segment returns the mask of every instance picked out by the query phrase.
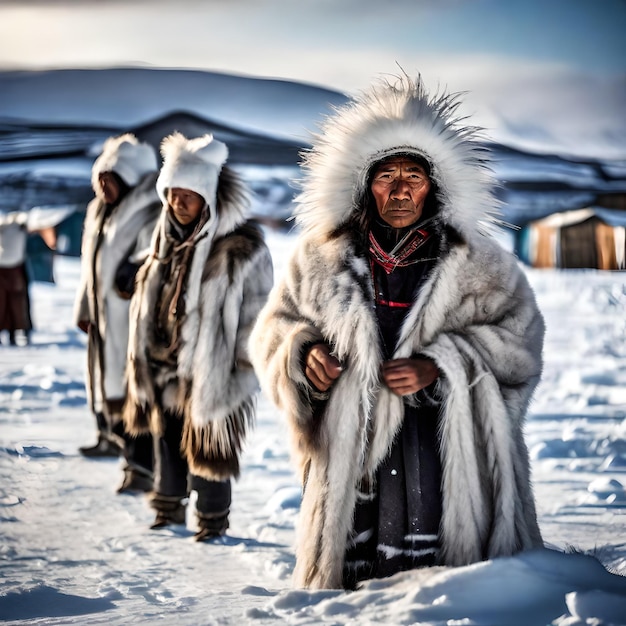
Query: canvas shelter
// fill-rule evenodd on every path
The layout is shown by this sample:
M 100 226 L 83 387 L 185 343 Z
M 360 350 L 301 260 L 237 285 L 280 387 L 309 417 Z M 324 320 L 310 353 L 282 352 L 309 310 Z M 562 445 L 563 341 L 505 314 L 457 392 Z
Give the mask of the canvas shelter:
M 518 238 L 518 255 L 531 266 L 541 268 L 591 268 L 605 270 L 626 270 L 626 211 L 595 207 L 581 209 L 556 213 L 530 223 L 521 229 Z

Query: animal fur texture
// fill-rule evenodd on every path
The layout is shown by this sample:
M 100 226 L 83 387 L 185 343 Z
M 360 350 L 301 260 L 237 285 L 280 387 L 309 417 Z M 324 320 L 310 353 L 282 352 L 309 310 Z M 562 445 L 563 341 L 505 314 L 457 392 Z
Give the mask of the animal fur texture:
M 124 376 L 128 338 L 129 301 L 121 296 L 115 288 L 115 275 L 121 263 L 131 257 L 137 260 L 147 255 L 150 241 L 160 210 L 160 203 L 155 189 L 156 171 L 146 175 L 121 201 L 103 227 L 103 214 L 106 207 L 100 198 L 93 198 L 86 211 L 81 246 L 81 275 L 74 306 L 74 318 L 76 323 L 84 319 L 94 324 L 100 341 L 94 344 L 94 349 L 103 351 L 104 372 L 101 371 L 100 360 L 97 355 L 90 354 L 87 375 L 87 388 L 91 403 L 100 407 L 104 399 L 119 399 L 125 397 L 125 385 Z
M 184 421 L 182 448 L 192 473 L 215 481 L 239 475 L 239 457 L 245 437 L 253 423 L 255 414 L 255 399 L 259 385 L 248 355 L 249 333 L 260 309 L 265 303 L 273 281 L 272 260 L 260 229 L 246 218 L 244 189 L 239 180 L 225 167 L 220 177 L 217 201 L 218 219 L 209 221 L 195 238 L 193 256 L 184 291 L 185 313 L 181 328 L 181 344 L 176 367 L 176 380 L 164 387 L 146 357 L 146 349 L 153 344 L 154 316 L 160 291 L 160 265 L 167 256 L 166 235 L 171 226 L 165 203 L 154 237 L 151 256 L 139 271 L 136 290 L 131 303 L 131 332 L 127 364 L 128 397 L 124 412 L 125 424 L 130 433 L 161 432 L 163 409 L 179 414 Z
M 359 482 L 374 478 L 377 467 L 387 454 L 404 418 L 404 402 L 381 383 L 380 370 L 383 359 L 377 326 L 369 264 L 346 223 L 359 206 L 369 168 L 382 157 L 398 152 L 423 155 L 429 162 L 439 190 L 439 221 L 449 236 L 441 256 L 405 318 L 393 359 L 422 355 L 433 359 L 442 373 L 438 383 L 443 402 L 440 419 L 443 511 L 440 532 L 442 564 L 461 565 L 541 545 L 530 478 L 528 455 L 523 436 L 524 417 L 542 370 L 543 320 L 527 281 L 514 257 L 485 235 L 499 210 L 491 194 L 485 156 L 470 130 L 455 127 L 453 97 L 428 98 L 421 84 L 402 77 L 396 84 L 379 84 L 328 119 L 305 163 L 306 174 L 297 214 L 302 233 L 281 282 L 276 285 L 251 335 L 251 353 L 264 390 L 284 413 L 292 431 L 294 456 L 306 481 L 301 508 L 294 583 L 297 587 L 340 588 L 343 562 Z M 303 347 L 317 341 L 327 342 L 344 367 L 341 376 L 333 385 L 322 415 L 313 415 L 313 389 L 303 374 Z

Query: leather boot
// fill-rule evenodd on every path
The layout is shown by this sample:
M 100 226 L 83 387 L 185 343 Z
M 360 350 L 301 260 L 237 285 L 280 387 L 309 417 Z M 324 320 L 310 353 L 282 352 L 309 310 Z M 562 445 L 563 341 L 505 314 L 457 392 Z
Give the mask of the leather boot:
M 229 510 L 218 513 L 197 513 L 199 529 L 194 536 L 195 541 L 204 541 L 213 538 L 219 537 L 224 535 L 229 526 Z
M 152 493 L 149 498 L 149 504 L 156 512 L 155 522 L 149 527 L 152 529 L 159 529 L 174 524 L 185 524 L 185 518 L 187 498 L 176 496 L 168 496 Z
M 127 465 L 124 469 L 124 477 L 121 485 L 117 490 L 117 494 L 128 493 L 152 492 L 153 487 L 153 478 L 152 473 L 137 466 Z
M 79 448 L 79 453 L 88 458 L 109 457 L 119 457 L 122 453 L 122 449 L 117 442 L 112 441 L 101 434 L 99 434 L 97 443 L 92 446 L 83 446 Z

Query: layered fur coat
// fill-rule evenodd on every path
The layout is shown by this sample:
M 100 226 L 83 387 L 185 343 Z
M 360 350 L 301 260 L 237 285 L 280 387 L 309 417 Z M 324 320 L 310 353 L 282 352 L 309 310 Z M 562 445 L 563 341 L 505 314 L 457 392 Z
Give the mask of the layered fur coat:
M 152 235 L 161 207 L 155 186 L 157 172 L 146 175 L 121 201 L 109 218 L 104 221 L 105 203 L 97 197 L 90 202 L 86 211 L 81 244 L 81 277 L 75 301 L 74 314 L 75 322 L 88 321 L 92 324 L 88 351 L 87 390 L 93 407 L 99 411 L 103 400 L 123 399 L 125 395 L 124 377 L 128 339 L 129 300 L 118 293 L 115 284 L 115 275 L 120 265 L 129 259 L 138 262 L 147 255 Z
M 439 259 L 405 318 L 392 358 L 422 355 L 433 359 L 439 369 L 438 391 L 443 400 L 440 419 L 442 478 L 441 563 L 461 565 L 541 545 L 523 431 L 525 415 L 542 370 L 543 320 L 527 281 L 515 258 L 479 230 L 488 227 L 497 211 L 482 153 L 471 131 L 453 124 L 454 99 L 428 97 L 420 83 L 404 78 L 394 85 L 381 84 L 329 118 L 305 162 L 305 179 L 297 216 L 303 231 L 281 282 L 275 286 L 251 336 L 251 353 L 265 391 L 285 414 L 293 435 L 293 450 L 306 483 L 302 500 L 294 579 L 297 587 L 340 588 L 347 537 L 351 529 L 357 489 L 363 479 L 371 480 L 391 447 L 403 419 L 405 402 L 416 402 L 416 397 L 400 398 L 381 383 L 382 348 L 377 327 L 369 262 L 347 220 L 361 209 L 369 170 L 379 159 L 398 152 L 418 155 L 428 159 L 439 205 L 438 219 L 446 240 Z M 328 343 L 344 367 L 319 416 L 313 389 L 303 374 L 303 348 L 319 341 Z
M 220 178 L 217 200 L 217 220 L 212 229 L 208 224 L 198 232 L 193 241 L 194 249 L 183 292 L 185 313 L 181 325 L 180 347 L 176 365 L 176 379 L 173 385 L 161 386 L 155 364 L 148 361 L 147 352 L 154 343 L 155 315 L 161 291 L 159 265 L 168 262 L 167 232 L 173 227 L 164 204 L 154 237 L 151 256 L 138 273 L 136 290 L 132 299 L 130 319 L 131 323 L 127 369 L 128 395 L 123 418 L 130 434 L 162 432 L 164 410 L 176 414 L 184 420 L 182 448 L 192 473 L 214 481 L 238 476 L 240 452 L 246 435 L 255 418 L 255 400 L 259 385 L 248 354 L 249 332 L 273 284 L 272 260 L 260 228 L 246 219 L 247 195 L 240 181 L 225 167 Z

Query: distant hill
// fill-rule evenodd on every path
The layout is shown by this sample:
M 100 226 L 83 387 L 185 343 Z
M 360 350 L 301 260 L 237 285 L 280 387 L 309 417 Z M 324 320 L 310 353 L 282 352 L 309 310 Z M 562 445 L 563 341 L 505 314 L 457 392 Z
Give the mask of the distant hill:
M 131 128 L 132 132 L 141 140 L 150 143 L 158 150 L 163 137 L 177 131 L 188 137 L 200 136 L 209 132 L 229 146 L 229 163 L 252 165 L 283 165 L 294 166 L 298 164 L 300 150 L 309 144 L 302 142 L 297 142 L 293 139 L 274 137 L 251 131 L 243 131 L 233 127 L 208 120 L 181 111 L 172 113 L 146 124 Z
M 176 130 L 193 137 L 209 131 L 229 145 L 231 166 L 297 168 L 300 150 L 308 146 L 311 132 L 332 107 L 346 102 L 346 95 L 320 87 L 292 82 L 187 70 L 167 70 L 140 68 L 113 68 L 97 70 L 0 71 L 0 211 L 39 205 L 86 204 L 92 195 L 90 184 L 90 168 L 105 139 L 112 135 L 130 131 L 157 147 L 164 136 Z M 280 193 L 268 190 L 268 184 L 275 188 L 279 180 L 275 172 L 262 174 L 251 173 L 251 183 L 257 194 L 259 211 L 265 212 L 268 200 L 278 204 L 274 209 L 282 215 L 289 211 L 294 188 L 285 179 Z
M 231 75 L 205 71 L 138 68 L 114 68 L 95 70 L 61 70 L 0 72 L 0 124 L 72 126 L 117 128 L 139 126 L 176 111 L 182 111 L 235 128 L 305 142 L 318 121 L 335 106 L 344 103 L 347 98 L 344 94 L 321 87 L 295 82 Z
M 140 125 L 99 126 L 87 125 L 68 125 L 66 121 L 52 126 L 49 122 L 23 125 L 16 122 L 0 124 L 0 162 L 40 159 L 55 159 L 84 156 L 91 162 L 100 151 L 101 144 L 107 137 L 129 131 L 134 133 L 138 138 L 151 144 L 158 150 L 163 138 L 176 130 L 190 137 L 196 137 L 209 132 L 229 146 L 229 160 L 230 164 L 297 165 L 299 151 L 309 143 L 232 127 L 182 111 L 175 111 Z
M 286 81 L 190 70 L 135 68 L 115 68 L 95 70 L 63 70 L 0 72 L 0 211 L 41 205 L 52 206 L 73 204 L 79 210 L 91 199 L 90 169 L 106 137 L 130 130 L 157 147 L 163 137 L 176 129 L 191 137 L 210 132 L 230 146 L 229 164 L 240 168 L 255 192 L 255 212 L 281 221 L 291 213 L 294 188 L 291 179 L 298 176 L 299 151 L 306 148 L 320 121 L 336 107 L 348 101 L 346 95 L 319 86 Z M 626 191 L 626 164 L 619 162 L 600 162 L 594 159 L 568 159 L 561 156 L 532 153 L 492 142 L 495 175 L 500 182 L 505 220 L 516 225 L 554 212 L 598 204 L 598 198 Z

